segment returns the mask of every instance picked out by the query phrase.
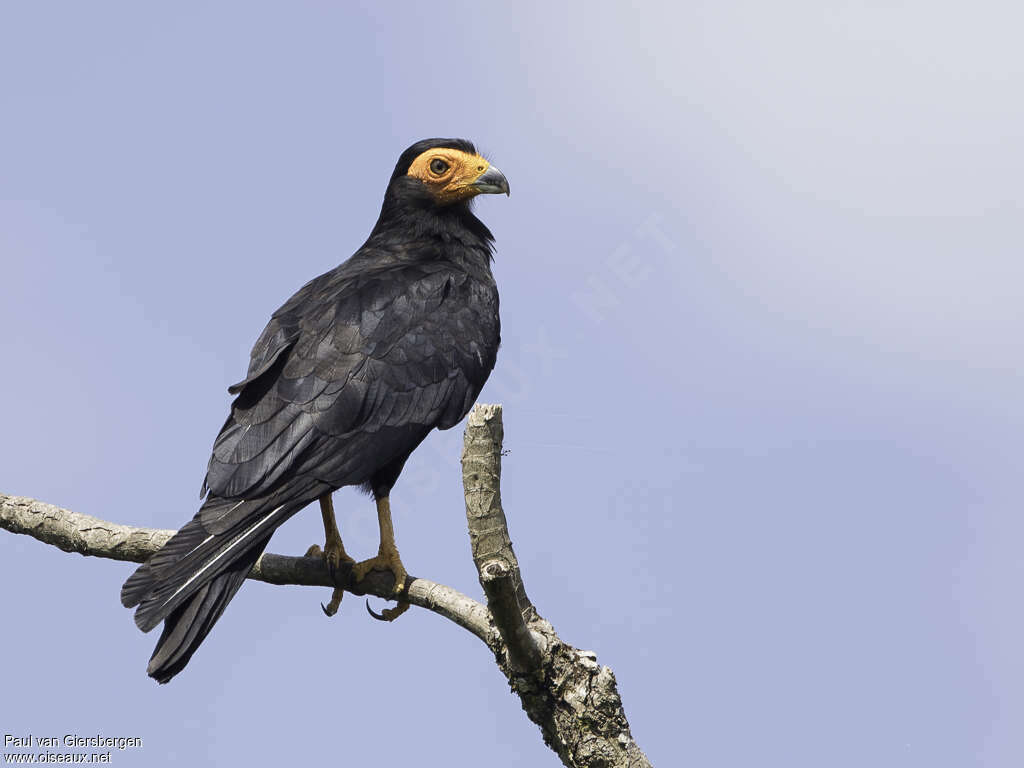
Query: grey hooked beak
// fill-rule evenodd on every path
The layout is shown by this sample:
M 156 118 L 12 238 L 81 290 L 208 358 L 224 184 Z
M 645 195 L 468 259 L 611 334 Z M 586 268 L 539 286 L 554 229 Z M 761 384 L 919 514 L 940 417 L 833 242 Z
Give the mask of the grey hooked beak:
M 471 187 L 481 194 L 494 194 L 503 193 L 509 196 L 510 192 L 509 182 L 497 167 L 490 165 L 486 171 L 471 184 Z

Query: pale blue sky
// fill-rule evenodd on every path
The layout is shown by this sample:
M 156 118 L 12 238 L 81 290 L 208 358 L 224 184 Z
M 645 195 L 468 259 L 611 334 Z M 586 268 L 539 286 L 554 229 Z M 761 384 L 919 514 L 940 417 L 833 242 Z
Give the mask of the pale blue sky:
M 0 251 L 2 255 L 0 488 L 120 522 L 176 528 L 193 515 L 210 445 L 265 320 L 302 283 L 346 258 L 369 233 L 396 156 L 417 138 L 452 135 L 473 139 L 510 178 L 512 198 L 481 200 L 478 213 L 496 234 L 504 345 L 482 400 L 505 403 L 504 503 L 530 595 L 566 639 L 615 669 L 634 734 L 655 765 L 1008 767 L 1024 764 L 1022 489 L 1024 445 L 1024 277 L 1021 12 L 1012 3 L 693 3 L 676 6 L 496 4 L 174 3 L 7 4 L 0 12 Z M 144 676 L 155 636 L 139 634 L 117 596 L 131 565 L 83 558 L 0 533 L 0 577 L 4 600 L 0 731 L 142 736 L 145 749 L 113 758 L 119 765 L 318 763 L 472 766 L 487 748 L 492 766 L 557 765 L 478 641 L 437 617 L 415 609 L 391 626 L 374 623 L 351 596 L 332 621 L 319 612 L 329 591 L 247 584 L 184 673 L 164 687 Z M 432 436 L 412 458 L 392 497 L 398 541 L 409 571 L 478 595 L 460 496 L 460 428 Z M 377 544 L 372 504 L 351 490 L 335 499 L 349 552 L 366 557 Z M 278 531 L 269 549 L 296 554 L 323 535 L 313 509 Z

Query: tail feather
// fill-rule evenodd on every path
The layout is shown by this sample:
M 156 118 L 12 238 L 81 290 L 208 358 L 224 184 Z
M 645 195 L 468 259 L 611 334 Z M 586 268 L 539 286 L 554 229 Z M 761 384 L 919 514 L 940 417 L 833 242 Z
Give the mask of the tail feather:
M 149 675 L 164 683 L 183 669 L 233 597 L 266 547 L 274 530 L 305 505 L 332 488 L 311 478 L 305 483 L 281 488 L 270 496 L 241 501 L 210 496 L 193 518 L 129 577 L 122 587 L 121 600 L 126 607 L 135 607 L 135 624 L 147 633 L 163 620 L 165 625 L 149 665 Z
M 173 567 L 178 564 L 187 565 L 200 558 L 202 553 L 198 553 L 199 548 L 213 538 L 202 526 L 197 516 L 188 523 L 131 575 L 121 588 L 121 602 L 126 607 L 136 607 L 151 593 L 155 584 L 168 578 Z
M 205 559 L 219 551 L 233 531 L 242 530 L 241 523 L 249 517 L 258 518 L 261 512 L 269 506 L 266 499 L 259 499 L 237 502 L 211 497 L 201 507 L 192 520 L 185 525 L 160 549 L 132 574 L 122 587 L 121 600 L 126 607 L 133 607 L 143 602 L 149 595 L 155 584 L 176 580 L 183 575 L 200 567 Z M 223 515 L 225 510 L 234 513 L 233 524 L 212 531 L 209 521 Z
M 250 570 L 266 547 L 269 540 L 269 536 L 250 547 L 227 568 L 190 595 L 188 599 L 166 616 L 164 628 L 155 648 L 147 669 L 147 674 L 161 683 L 166 683 L 185 667 L 243 583 Z
M 127 607 L 138 605 L 135 615 L 135 622 L 142 631 L 148 632 L 184 603 L 207 583 L 231 567 L 233 563 L 244 556 L 256 542 L 265 541 L 277 526 L 283 522 L 293 511 L 280 506 L 270 509 L 254 509 L 252 515 L 221 534 L 211 534 L 205 529 L 198 515 L 178 532 L 171 540 L 125 582 L 121 595 L 122 603 Z

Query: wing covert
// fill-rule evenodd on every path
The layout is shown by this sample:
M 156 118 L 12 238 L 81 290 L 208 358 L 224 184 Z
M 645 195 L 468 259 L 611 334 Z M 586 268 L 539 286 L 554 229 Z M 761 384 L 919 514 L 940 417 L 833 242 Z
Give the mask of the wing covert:
M 273 492 L 283 476 L 310 475 L 336 486 L 366 482 L 370 472 L 416 444 L 433 427 L 447 428 L 459 422 L 471 406 L 494 364 L 498 340 L 496 289 L 473 280 L 455 267 L 436 263 L 408 264 L 337 280 L 335 285 L 306 284 L 306 302 L 289 301 L 274 317 L 257 344 L 262 353 L 257 365 L 255 348 L 248 378 L 241 383 L 228 420 L 215 442 L 205 482 L 213 494 L 227 498 L 244 498 Z M 393 439 L 380 439 L 380 432 L 388 432 Z M 332 272 L 319 278 L 330 283 Z

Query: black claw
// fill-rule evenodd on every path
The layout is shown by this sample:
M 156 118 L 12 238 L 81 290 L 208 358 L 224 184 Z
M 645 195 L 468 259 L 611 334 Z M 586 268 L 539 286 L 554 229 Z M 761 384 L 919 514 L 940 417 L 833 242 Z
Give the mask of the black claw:
M 400 600 L 395 607 L 386 609 L 380 614 L 375 613 L 370 607 L 368 598 L 366 599 L 366 605 L 368 613 L 375 619 L 379 621 L 392 622 L 408 610 L 410 604 L 406 601 Z
M 336 588 L 333 592 L 331 601 L 326 606 L 321 602 L 321 607 L 325 615 L 332 618 L 339 610 L 345 592 L 340 588 Z
M 383 614 L 379 614 L 373 611 L 370 605 L 368 597 L 366 600 L 366 608 L 369 614 L 376 620 L 381 621 L 387 622 L 388 620 Z

